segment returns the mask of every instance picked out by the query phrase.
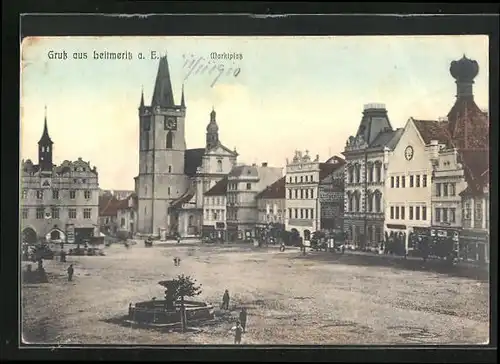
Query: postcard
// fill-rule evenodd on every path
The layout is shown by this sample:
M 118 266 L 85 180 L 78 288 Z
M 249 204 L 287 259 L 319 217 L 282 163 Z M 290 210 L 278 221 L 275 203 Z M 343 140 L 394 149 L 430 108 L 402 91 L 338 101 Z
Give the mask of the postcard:
M 490 188 L 489 183 L 488 36 L 454 36 L 148 37 L 27 37 L 22 40 L 20 73 L 21 91 L 20 235 L 22 344 L 27 345 L 232 345 L 470 345 L 489 343 Z

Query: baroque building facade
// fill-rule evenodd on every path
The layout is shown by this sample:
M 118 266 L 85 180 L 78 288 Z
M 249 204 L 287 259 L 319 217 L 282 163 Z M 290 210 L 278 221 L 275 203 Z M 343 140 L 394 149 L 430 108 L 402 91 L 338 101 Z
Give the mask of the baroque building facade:
M 20 203 L 21 215 L 21 230 L 22 242 L 32 244 L 40 240 L 72 243 L 90 239 L 99 234 L 98 219 L 98 205 L 99 193 L 98 174 L 95 166 L 93 167 L 81 158 L 75 161 L 64 160 L 60 165 L 53 164 L 53 150 L 54 144 L 49 135 L 46 114 L 45 116 L 43 133 L 38 145 L 38 164 L 34 164 L 30 159 L 21 161 L 21 199 Z
M 229 241 L 240 240 L 244 240 L 256 237 L 257 233 L 258 213 L 258 203 L 256 197 L 264 188 L 281 178 L 283 174 L 283 168 L 268 166 L 266 162 L 260 166 L 254 165 L 240 165 L 233 168 L 228 175 L 227 196 L 227 212 L 226 216 L 227 222 L 227 233 Z
M 282 177 L 264 189 L 264 190 L 257 194 L 258 223 L 257 225 L 261 232 L 260 236 L 272 237 L 276 239 L 280 236 L 281 232 L 285 230 L 286 202 L 285 189 L 286 177 Z
M 336 165 L 338 168 L 330 168 L 334 170 L 319 181 L 319 190 L 320 220 L 320 226 L 321 230 L 325 230 L 334 233 L 343 233 L 344 195 L 345 169 L 344 171 L 345 159 L 335 156 L 326 161 L 326 165 Z
M 369 245 L 378 246 L 384 239 L 384 195 L 385 177 L 389 153 L 397 143 L 402 133 L 402 129 L 393 129 L 389 120 L 385 104 L 366 104 L 364 107 L 363 116 L 356 134 L 348 138 L 343 154 L 346 160 L 345 175 L 344 200 L 344 230 L 347 240 L 362 248 Z
M 180 104 L 175 104 L 167 57 L 163 56 L 160 60 L 154 88 L 151 106 L 145 106 L 142 94 L 139 109 L 140 128 L 139 163 L 139 174 L 135 180 L 135 189 L 138 197 L 137 224 L 138 235 L 166 236 L 176 234 L 183 236 L 198 235 L 201 231 L 203 216 L 203 193 L 207 191 L 218 181 L 225 176 L 236 162 L 237 153 L 223 146 L 219 140 L 215 111 L 212 111 L 207 129 L 206 147 L 187 150 L 185 136 L 186 106 L 183 88 Z

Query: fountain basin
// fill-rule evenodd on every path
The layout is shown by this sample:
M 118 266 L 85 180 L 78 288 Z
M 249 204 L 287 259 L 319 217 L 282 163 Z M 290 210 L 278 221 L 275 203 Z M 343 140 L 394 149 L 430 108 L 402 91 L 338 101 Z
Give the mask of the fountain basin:
M 164 300 L 152 300 L 148 301 L 138 302 L 134 305 L 130 304 L 128 319 L 133 322 L 140 323 L 161 325 L 166 324 L 173 324 L 181 322 L 181 318 L 180 309 L 181 305 L 179 300 L 175 304 L 175 310 L 167 309 L 167 302 Z M 186 316 L 188 321 L 199 321 L 212 320 L 214 317 L 214 307 L 208 303 L 196 301 L 186 300 L 185 299 L 184 304 L 186 311 Z

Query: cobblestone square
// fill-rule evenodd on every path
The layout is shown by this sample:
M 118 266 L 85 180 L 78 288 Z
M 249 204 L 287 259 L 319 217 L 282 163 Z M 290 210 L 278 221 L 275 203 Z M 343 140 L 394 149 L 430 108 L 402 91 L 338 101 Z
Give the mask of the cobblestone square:
M 233 340 L 231 329 L 242 306 L 248 309 L 247 331 L 243 336 L 242 344 L 284 344 L 289 345 L 312 344 L 354 345 L 387 344 L 486 344 L 489 336 L 489 286 L 487 282 L 422 271 L 412 271 L 389 267 L 343 264 L 344 257 L 331 261 L 303 258 L 298 250 L 258 249 L 247 246 L 220 246 L 214 247 L 165 243 L 147 249 L 140 243 L 127 249 L 119 244 L 106 248 L 106 257 L 68 257 L 68 262 L 48 261 L 44 263 L 50 282 L 45 284 L 26 284 L 22 286 L 23 334 L 25 342 L 60 344 L 231 344 Z M 157 282 L 179 274 L 193 275 L 202 286 L 203 292 L 198 298 L 219 307 L 224 290 L 228 289 L 231 296 L 230 312 L 223 314 L 216 308 L 216 319 L 211 323 L 198 326 L 186 333 L 131 327 L 119 322 L 126 313 L 129 303 L 163 297 L 163 289 Z M 67 282 L 66 269 L 73 262 L 75 269 L 74 282 Z M 176 255 L 181 258 L 180 267 L 174 266 L 173 259 Z

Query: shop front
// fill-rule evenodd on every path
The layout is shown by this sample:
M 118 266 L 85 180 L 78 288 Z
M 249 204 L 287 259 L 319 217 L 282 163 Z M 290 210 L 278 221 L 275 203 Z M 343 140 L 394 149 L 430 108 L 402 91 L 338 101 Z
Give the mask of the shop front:
M 439 226 L 440 227 L 434 226 L 430 229 L 429 251 L 429 255 L 441 258 L 446 258 L 452 255 L 456 256 L 459 255 L 459 229 Z
M 459 236 L 460 254 L 460 258 L 465 261 L 475 261 L 485 263 L 489 263 L 489 242 L 490 240 L 489 233 L 485 231 L 462 230 Z
M 238 225 L 235 223 L 227 223 L 227 240 L 231 242 L 233 242 L 242 239 L 238 236 L 240 235 L 238 231 Z
M 216 222 L 215 229 L 215 238 L 220 241 L 225 241 L 226 239 L 226 224 L 223 222 Z
M 202 238 L 206 238 L 215 239 L 216 237 L 215 231 L 216 231 L 214 226 L 212 225 L 202 225 Z
M 384 253 L 393 254 L 403 256 L 406 254 L 407 248 L 407 226 L 399 224 L 386 224 L 385 235 Z

